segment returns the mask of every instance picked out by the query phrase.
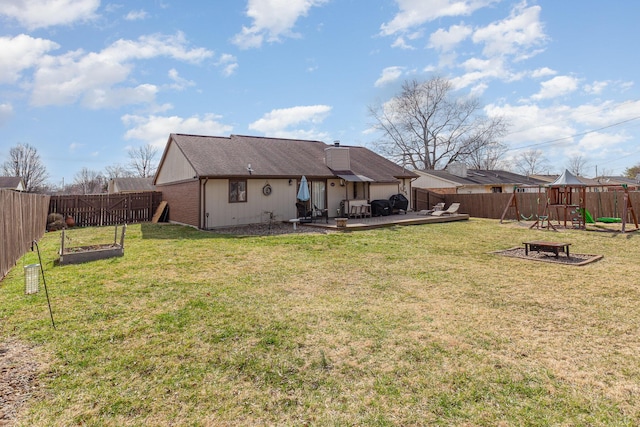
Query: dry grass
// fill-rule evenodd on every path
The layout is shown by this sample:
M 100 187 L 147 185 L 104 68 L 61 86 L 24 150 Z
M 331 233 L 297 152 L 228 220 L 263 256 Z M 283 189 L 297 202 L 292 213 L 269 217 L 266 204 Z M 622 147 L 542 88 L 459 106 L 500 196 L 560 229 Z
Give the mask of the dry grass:
M 52 267 L 60 235 L 51 232 L 41 243 L 58 331 L 50 329 L 43 295 L 23 296 L 22 273 L 18 267 L 0 284 L 0 326 L 3 336 L 22 339 L 50 354 L 49 369 L 40 376 L 44 388 L 19 416 L 20 425 L 473 425 L 633 425 L 640 417 L 640 333 L 640 287 L 635 256 L 640 248 L 640 235 L 568 231 L 558 234 L 476 219 L 462 222 L 382 229 L 363 232 L 239 237 L 217 235 L 175 226 L 145 225 L 128 228 L 124 257 L 75 266 Z M 574 252 L 605 255 L 601 261 L 579 267 L 530 262 L 490 253 L 541 238 L 570 241 Z M 112 229 L 73 230 L 76 241 L 100 241 L 100 233 L 110 237 Z M 33 254 L 26 255 L 24 264 L 33 262 Z

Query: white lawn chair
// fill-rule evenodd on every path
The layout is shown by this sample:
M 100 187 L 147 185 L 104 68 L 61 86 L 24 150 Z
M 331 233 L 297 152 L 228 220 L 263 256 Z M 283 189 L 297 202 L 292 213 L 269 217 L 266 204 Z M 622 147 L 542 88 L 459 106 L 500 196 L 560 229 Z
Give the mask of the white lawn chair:
M 445 210 L 435 211 L 431 213 L 431 215 L 436 216 L 451 215 L 456 214 L 460 206 L 460 203 L 452 203 L 449 207 L 449 208 Z

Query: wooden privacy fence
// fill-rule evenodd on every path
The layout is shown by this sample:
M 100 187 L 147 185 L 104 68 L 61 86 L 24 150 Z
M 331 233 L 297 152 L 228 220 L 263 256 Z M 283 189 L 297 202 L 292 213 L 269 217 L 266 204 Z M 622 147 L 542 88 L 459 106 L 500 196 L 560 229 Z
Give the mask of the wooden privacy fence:
M 150 222 L 162 199 L 162 192 L 139 192 L 137 193 L 82 195 L 51 196 L 49 207 L 49 213 L 58 213 L 66 217 L 71 216 L 75 222 L 76 226 L 106 226 L 127 223 Z
M 21 256 L 31 249 L 32 242 L 41 238 L 46 230 L 47 214 L 49 203 L 49 195 L 22 193 L 9 190 L 0 190 L 0 279 L 2 279 L 16 263 Z
M 456 194 L 440 194 L 421 189 L 414 189 L 414 202 L 416 210 L 431 209 L 433 205 L 439 202 L 444 202 L 447 206 L 454 202 L 461 203 L 459 212 L 468 214 L 472 217 L 500 219 L 505 209 L 508 205 L 511 193 Z M 593 218 L 607 217 L 620 218 L 624 204 L 624 194 L 622 190 L 596 192 L 587 192 L 585 203 L 586 208 Z M 542 215 L 546 201 L 546 195 L 543 188 L 543 192 L 521 193 L 516 193 L 519 212 L 521 216 L 519 220 L 535 220 L 538 215 Z M 640 213 L 640 191 L 629 191 L 629 196 L 636 214 Z M 505 219 L 516 220 L 515 208 L 509 208 Z M 556 216 L 555 207 L 551 211 L 552 218 Z

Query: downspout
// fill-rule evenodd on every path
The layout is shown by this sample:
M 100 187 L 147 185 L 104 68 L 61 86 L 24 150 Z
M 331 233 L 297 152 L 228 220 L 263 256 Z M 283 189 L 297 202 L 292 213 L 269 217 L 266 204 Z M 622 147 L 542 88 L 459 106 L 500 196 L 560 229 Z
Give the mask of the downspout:
M 207 229 L 208 224 L 206 223 L 207 219 L 206 205 L 206 185 L 208 181 L 208 177 L 203 180 L 201 180 L 201 184 L 200 188 L 201 194 L 200 201 L 201 199 L 201 229 Z

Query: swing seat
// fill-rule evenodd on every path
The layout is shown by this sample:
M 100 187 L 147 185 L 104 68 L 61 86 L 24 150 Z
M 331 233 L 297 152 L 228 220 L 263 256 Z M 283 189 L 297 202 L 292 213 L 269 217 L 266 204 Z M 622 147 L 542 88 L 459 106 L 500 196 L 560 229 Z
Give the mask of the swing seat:
M 608 223 L 619 223 L 621 222 L 621 218 L 605 217 L 600 217 L 596 219 L 597 222 Z

